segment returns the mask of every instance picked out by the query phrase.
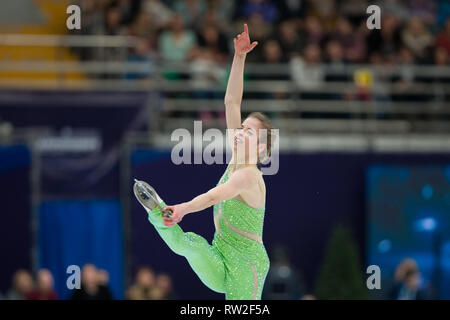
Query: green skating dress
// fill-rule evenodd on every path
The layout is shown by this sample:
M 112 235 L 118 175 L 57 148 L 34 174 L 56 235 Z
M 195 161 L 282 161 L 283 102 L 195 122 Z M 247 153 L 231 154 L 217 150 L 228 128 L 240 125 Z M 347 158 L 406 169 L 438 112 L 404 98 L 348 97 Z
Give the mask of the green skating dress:
M 184 232 L 178 224 L 171 227 L 164 226 L 160 211 L 156 209 L 149 211 L 149 221 L 155 226 L 156 230 L 172 251 L 185 257 L 192 268 L 204 284 L 214 291 L 225 294 L 226 300 L 260 300 L 265 280 L 270 266 L 270 262 L 262 240 L 262 236 L 265 208 L 253 208 L 236 198 L 232 198 L 214 205 L 213 211 L 214 215 L 215 233 L 211 246 L 202 236 L 192 232 Z M 233 164 L 229 164 L 218 185 L 227 182 Z

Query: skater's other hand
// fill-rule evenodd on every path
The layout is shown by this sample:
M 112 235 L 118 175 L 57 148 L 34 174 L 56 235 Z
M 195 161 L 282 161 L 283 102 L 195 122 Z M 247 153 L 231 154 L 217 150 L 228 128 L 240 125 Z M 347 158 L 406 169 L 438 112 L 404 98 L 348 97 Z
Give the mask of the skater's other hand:
M 244 32 L 240 34 L 235 38 L 234 39 L 234 43 L 235 53 L 239 55 L 244 55 L 253 50 L 253 48 L 258 44 L 257 40 L 252 43 L 250 43 L 250 41 L 247 24 L 244 24 Z
M 169 217 L 163 217 L 163 224 L 166 226 L 170 227 L 180 222 L 182 219 L 187 213 L 183 204 L 179 204 L 177 205 L 170 206 L 166 206 L 162 209 L 167 210 L 171 210 L 172 212 L 171 216 Z

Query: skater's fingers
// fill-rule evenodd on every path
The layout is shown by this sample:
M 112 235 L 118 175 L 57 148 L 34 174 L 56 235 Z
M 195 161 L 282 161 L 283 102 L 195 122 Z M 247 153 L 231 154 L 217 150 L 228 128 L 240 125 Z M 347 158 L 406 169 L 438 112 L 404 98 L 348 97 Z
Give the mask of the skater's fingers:
M 252 43 L 250 49 L 251 50 L 258 45 L 258 42 L 256 41 Z
M 168 226 L 172 226 L 179 222 L 182 219 L 174 219 L 171 217 L 163 217 L 163 221 L 164 225 Z
M 172 223 L 172 219 L 165 217 L 163 217 L 163 222 L 166 223 Z
M 173 226 L 175 223 L 173 221 L 164 219 L 163 222 L 164 225 L 168 227 Z

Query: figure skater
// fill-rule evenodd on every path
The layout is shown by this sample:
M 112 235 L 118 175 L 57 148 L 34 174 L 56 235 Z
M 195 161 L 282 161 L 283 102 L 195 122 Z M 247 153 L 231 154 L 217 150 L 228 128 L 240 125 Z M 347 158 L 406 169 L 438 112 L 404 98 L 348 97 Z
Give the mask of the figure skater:
M 224 293 L 227 300 L 250 299 L 261 300 L 262 291 L 270 263 L 262 238 L 266 191 L 262 174 L 257 166 L 261 161 L 270 156 L 272 138 L 271 133 L 272 125 L 266 116 L 258 112 L 252 113 L 241 123 L 241 104 L 243 92 L 243 73 L 246 56 L 258 43 L 250 42 L 248 27 L 244 24 L 244 31 L 234 39 L 235 52 L 225 97 L 226 119 L 228 129 L 232 129 L 233 153 L 231 160 L 217 186 L 187 202 L 175 205 L 167 205 L 147 182 L 135 180 L 134 191 L 137 198 L 148 213 L 148 219 L 171 250 L 177 254 L 185 257 L 192 268 L 205 285 L 216 292 Z M 184 232 L 178 224 L 187 214 L 204 210 L 213 205 L 215 232 L 211 246 L 202 236 L 192 232 Z M 261 136 L 261 132 L 266 133 L 265 139 Z M 249 150 L 258 150 L 253 153 Z

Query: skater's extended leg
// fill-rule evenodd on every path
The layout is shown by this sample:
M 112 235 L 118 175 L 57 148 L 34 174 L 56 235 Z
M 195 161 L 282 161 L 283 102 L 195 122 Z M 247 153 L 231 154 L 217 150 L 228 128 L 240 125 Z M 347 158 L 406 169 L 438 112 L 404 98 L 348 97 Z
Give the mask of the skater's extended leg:
M 186 258 L 192 268 L 205 285 L 216 292 L 225 293 L 225 269 L 222 257 L 218 251 L 208 243 L 206 239 L 192 232 L 184 232 L 178 224 L 168 227 L 164 225 L 161 211 L 156 207 L 153 211 L 147 210 L 149 220 L 154 226 L 157 232 L 173 252 Z M 161 207 L 166 206 L 163 202 Z

